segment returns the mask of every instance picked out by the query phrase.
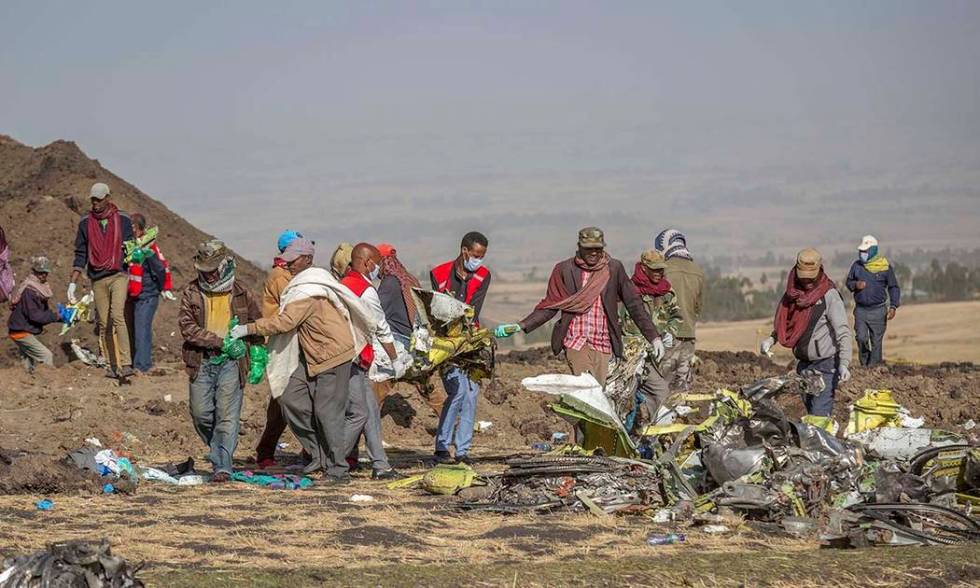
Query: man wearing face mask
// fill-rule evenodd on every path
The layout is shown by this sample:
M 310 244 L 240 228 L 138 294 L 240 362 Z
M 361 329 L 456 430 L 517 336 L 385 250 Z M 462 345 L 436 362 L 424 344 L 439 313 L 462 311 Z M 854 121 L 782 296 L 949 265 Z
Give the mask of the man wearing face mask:
M 552 333 L 552 349 L 556 356 L 564 350 L 571 372 L 576 375 L 590 373 L 604 386 L 608 373 L 608 364 L 611 356 L 623 357 L 622 328 L 618 319 L 618 305 L 622 303 L 641 334 L 650 342 L 654 359 L 659 362 L 663 358 L 665 350 L 664 344 L 639 293 L 619 260 L 610 257 L 606 252 L 603 232 L 594 226 L 579 230 L 577 254 L 555 265 L 550 278 L 546 295 L 531 314 L 515 325 L 499 325 L 495 333 L 499 337 L 506 337 L 518 331 L 530 332 L 547 323 L 560 311 L 561 316 Z
M 449 444 L 455 444 L 455 462 L 469 463 L 468 452 L 472 441 L 479 387 L 463 370 L 454 367 L 445 371 L 442 376 L 447 396 L 442 408 L 436 437 L 435 452 L 436 462 L 449 463 L 454 461 L 449 452 Z M 460 245 L 460 252 L 457 258 L 437 266 L 431 270 L 430 277 L 433 290 L 446 293 L 474 308 L 477 324 L 491 279 L 490 271 L 483 265 L 488 246 L 488 238 L 476 231 L 465 234 Z
M 367 450 L 372 462 L 372 480 L 390 480 L 402 477 L 389 464 L 382 442 L 380 408 L 368 377 L 368 371 L 374 360 L 374 342 L 368 342 L 360 352 L 351 369 L 349 395 L 346 412 L 345 441 L 345 455 L 352 455 L 363 432 Z M 377 291 L 373 284 L 379 277 L 381 254 L 375 246 L 365 243 L 360 243 L 352 248 L 350 266 L 341 283 L 358 296 L 377 321 L 375 337 L 392 361 L 396 358 L 394 339 Z
M 879 253 L 878 242 L 874 236 L 866 235 L 858 247 L 859 259 L 853 263 L 846 279 L 846 286 L 853 294 L 855 303 L 854 316 L 855 320 L 854 325 L 859 354 L 859 361 L 862 366 L 869 366 L 883 363 L 883 351 L 882 346 L 888 321 L 894 319 L 897 309 L 900 304 L 901 291 L 893 269 L 885 257 Z
M 823 378 L 824 388 L 819 395 L 804 395 L 804 401 L 808 414 L 822 417 L 831 416 L 837 384 L 850 380 L 849 364 L 851 357 L 850 333 L 843 301 L 835 285 L 825 273 L 820 254 L 814 249 L 804 249 L 798 254 L 796 266 L 789 272 L 786 289 L 775 314 L 773 333 L 761 345 L 761 353 L 771 356 L 771 349 L 777 343 L 792 350 L 797 360 L 797 373 L 816 369 Z

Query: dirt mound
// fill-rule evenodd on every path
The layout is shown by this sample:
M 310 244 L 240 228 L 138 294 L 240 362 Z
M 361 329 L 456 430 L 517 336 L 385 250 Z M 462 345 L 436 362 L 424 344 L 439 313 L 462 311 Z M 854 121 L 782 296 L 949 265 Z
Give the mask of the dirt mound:
M 52 260 L 51 280 L 57 301 L 62 301 L 72 267 L 75 231 L 81 215 L 88 211 L 88 194 L 92 184 L 99 181 L 109 184 L 119 208 L 127 212 L 141 212 L 151 225 L 158 225 L 160 229 L 159 243 L 172 268 L 175 288 L 180 288 L 195 276 L 192 261 L 196 245 L 209 237 L 163 205 L 85 155 L 74 142 L 57 141 L 40 148 L 33 148 L 0 134 L 0 224 L 4 228 L 11 247 L 11 262 L 19 279 L 27 275 L 31 256 L 44 253 Z M 175 330 L 177 304 L 164 301 L 160 307 L 154 328 L 156 356 L 175 358 L 179 352 L 180 338 L 169 334 Z M 239 257 L 239 276 L 254 291 L 263 277 L 262 269 Z M 69 357 L 53 325 L 41 339 L 56 353 L 56 362 L 63 362 Z M 82 324 L 72 336 L 80 337 L 89 345 L 94 345 L 93 328 Z M 10 365 L 16 356 L 12 346 L 6 344 L 0 356 L 0 365 Z M 8 310 L 0 313 L 5 326 Z M 87 280 L 83 280 L 82 290 L 88 290 Z
M 9 494 L 40 494 L 70 493 L 80 491 L 97 492 L 102 484 L 94 474 L 88 474 L 62 459 L 54 459 L 48 456 L 24 454 L 20 452 L 7 452 L 0 449 L 0 495 Z

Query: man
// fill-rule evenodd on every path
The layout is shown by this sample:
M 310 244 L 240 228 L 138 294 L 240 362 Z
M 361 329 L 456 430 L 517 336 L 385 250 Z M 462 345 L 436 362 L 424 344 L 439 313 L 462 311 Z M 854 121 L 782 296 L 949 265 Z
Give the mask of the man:
M 670 283 L 665 277 L 666 263 L 659 251 L 649 250 L 641 254 L 640 261 L 636 263 L 631 280 L 640 295 L 646 310 L 662 338 L 666 349 L 670 349 L 674 341 L 674 334 L 682 323 L 676 295 Z M 672 374 L 666 372 L 661 362 L 647 361 L 644 366 L 644 371 L 641 375 L 639 389 L 643 394 L 651 423 L 655 423 L 660 408 L 669 396 L 668 380 Z M 620 316 L 625 332 L 634 335 L 642 335 L 638 327 L 629 317 L 625 308 L 621 307 Z
M 131 327 L 130 337 L 134 368 L 143 374 L 152 368 L 152 326 L 161 295 L 169 300 L 176 300 L 172 290 L 172 278 L 168 263 L 154 238 L 134 255 L 128 266 L 128 291 L 130 300 L 127 306 L 128 323 Z M 136 213 L 130 216 L 136 241 L 146 239 L 147 222 L 142 214 Z
M 262 318 L 270 318 L 279 314 L 281 294 L 291 280 L 292 275 L 286 267 L 286 263 L 281 256 L 289 245 L 298 238 L 302 238 L 301 234 L 292 230 L 284 230 L 277 239 L 277 248 L 280 255 L 273 259 L 272 268 L 268 274 L 264 284 L 262 302 Z M 267 407 L 265 428 L 256 447 L 256 463 L 259 468 L 268 468 L 277 465 L 275 454 L 279 441 L 287 426 L 278 398 L 270 397 Z
M 479 385 L 471 380 L 465 371 L 453 366 L 443 372 L 442 379 L 447 395 L 440 415 L 435 444 L 435 458 L 438 463 L 471 463 L 468 454 L 472 442 L 479 389 Z M 477 324 L 491 279 L 491 273 L 483 264 L 489 241 L 483 234 L 474 231 L 466 234 L 461 241 L 459 255 L 454 259 L 433 268 L 429 274 L 433 290 L 448 294 L 474 308 Z M 449 454 L 450 443 L 455 445 L 455 459 Z
M 883 363 L 883 341 L 888 321 L 893 320 L 900 303 L 901 292 L 894 270 L 886 258 L 879 253 L 878 241 L 873 235 L 866 235 L 858 246 L 859 259 L 853 263 L 846 279 L 846 286 L 853 293 L 855 302 L 854 317 L 854 327 L 858 347 L 860 366 L 870 366 Z
M 15 343 L 22 358 L 24 366 L 29 373 L 33 373 L 37 364 L 53 365 L 53 353 L 41 343 L 37 336 L 41 334 L 45 326 L 60 321 L 59 316 L 50 309 L 49 301 L 53 295 L 48 280 L 50 269 L 50 262 L 46 256 L 33 257 L 31 264 L 32 273 L 19 285 L 11 293 L 10 301 L 12 308 L 8 323 L 9 337 Z
M 362 433 L 364 434 L 366 447 L 372 462 L 372 480 L 388 480 L 397 479 L 402 476 L 390 466 L 383 446 L 380 408 L 368 377 L 368 371 L 374 360 L 374 343 L 369 341 L 360 352 L 351 369 L 349 397 L 346 411 L 345 442 L 345 455 L 351 455 L 356 449 Z M 377 248 L 367 243 L 360 243 L 352 248 L 350 267 L 341 282 L 359 298 L 373 315 L 377 325 L 374 339 L 378 341 L 393 362 L 397 356 L 393 337 L 377 292 L 372 283 L 379 276 L 381 256 Z
M 255 335 L 269 337 L 269 361 L 267 372 L 273 396 L 278 398 L 286 421 L 302 446 L 314 458 L 303 472 L 309 475 L 324 469 L 327 483 L 345 484 L 350 482 L 349 468 L 345 458 L 345 409 L 347 404 L 352 361 L 357 353 L 370 339 L 376 328 L 373 317 L 357 297 L 325 270 L 312 267 L 315 250 L 313 243 L 303 238 L 298 238 L 289 245 L 281 256 L 293 278 L 283 292 L 279 314 L 235 327 L 231 333 L 233 338 Z
M 618 305 L 622 303 L 640 332 L 652 344 L 654 360 L 660 361 L 664 354 L 664 344 L 634 285 L 629 279 L 621 262 L 606 254 L 603 231 L 595 227 L 588 227 L 579 231 L 576 255 L 555 265 L 549 280 L 546 296 L 539 302 L 534 311 L 517 324 L 498 326 L 495 334 L 499 337 L 509 335 L 519 330 L 529 333 L 548 322 L 560 311 L 561 316 L 552 334 L 552 349 L 556 356 L 564 350 L 569 367 L 574 376 L 590 372 L 601 385 L 605 386 L 610 356 L 622 357 L 623 347 L 621 326 L 618 317 Z
M 77 281 L 84 270 L 92 284 L 95 299 L 101 350 L 108 361 L 107 376 L 124 380 L 133 375 L 129 335 L 125 318 L 128 277 L 124 270 L 124 256 L 123 242 L 135 239 L 131 219 L 119 210 L 113 202 L 108 185 L 95 182 L 90 191 L 91 212 L 80 219 L 76 235 L 74 262 L 67 293 L 69 303 L 76 303 Z M 110 349 L 115 350 L 114 357 L 110 356 Z
M 260 311 L 256 300 L 235 278 L 235 261 L 222 241 L 210 240 L 198 246 L 193 262 L 199 276 L 183 290 L 178 323 L 184 341 L 182 355 L 190 381 L 189 392 L 190 409 L 195 429 L 210 451 L 209 456 L 214 472 L 212 481 L 216 483 L 228 482 L 233 471 L 233 458 L 238 440 L 243 394 L 249 368 L 248 344 L 240 356 L 231 358 L 226 351 L 226 338 L 232 318 L 243 324 L 260 318 Z
M 389 244 L 379 244 L 378 249 L 382 257 L 378 293 L 384 313 L 395 339 L 403 344 L 407 350 L 410 346 L 411 338 L 418 315 L 418 311 L 412 292 L 413 288 L 422 288 L 418 278 L 408 271 L 399 259 L 395 248 Z M 423 393 L 419 385 L 420 394 L 438 419 L 447 396 L 440 387 L 433 386 L 431 393 Z M 393 382 L 382 382 L 373 384 L 379 405 L 383 405 L 385 399 L 393 388 Z
M 851 355 L 850 333 L 843 301 L 835 285 L 825 273 L 820 253 L 814 249 L 804 249 L 798 254 L 796 265 L 789 273 L 785 292 L 777 308 L 773 333 L 761 345 L 762 354 L 771 355 L 771 350 L 777 341 L 783 346 L 791 349 L 798 361 L 797 372 L 817 370 L 823 378 L 824 387 L 819 395 L 804 395 L 804 401 L 808 414 L 823 417 L 832 415 L 834 398 L 838 384 L 850 380 L 849 366 Z
M 350 266 L 353 247 L 350 243 L 344 242 L 340 242 L 331 257 L 330 264 L 330 270 L 332 274 L 337 280 L 341 280 L 347 273 Z
M 681 390 L 689 390 L 693 383 L 693 371 L 692 367 L 695 355 L 696 335 L 696 324 L 702 312 L 704 299 L 704 272 L 693 259 L 686 243 L 686 237 L 676 229 L 665 229 L 655 239 L 655 247 L 666 259 L 666 277 L 670 282 L 676 294 L 682 320 L 677 333 L 674 345 L 669 351 L 663 366 L 666 372 L 673 374 L 671 384 Z

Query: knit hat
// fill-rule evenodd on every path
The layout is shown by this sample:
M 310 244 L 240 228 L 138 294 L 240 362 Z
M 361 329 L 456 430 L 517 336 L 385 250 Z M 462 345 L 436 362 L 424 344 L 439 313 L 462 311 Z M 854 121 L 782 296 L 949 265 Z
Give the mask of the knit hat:
M 305 256 L 313 256 L 315 253 L 315 246 L 310 240 L 303 238 L 297 238 L 289 244 L 281 255 L 281 259 L 288 263 L 294 261 L 300 257 Z
M 90 199 L 94 199 L 101 200 L 105 198 L 110 195 L 110 190 L 108 185 L 104 183 L 99 182 L 92 185 L 90 192 Z
M 819 252 L 815 249 L 811 248 L 807 248 L 798 253 L 796 267 L 796 274 L 798 278 L 808 279 L 812 279 L 818 276 L 822 266 L 822 258 Z
M 46 256 L 40 255 L 42 256 L 33 257 L 31 261 L 31 270 L 35 273 L 44 273 L 46 274 L 51 272 L 51 267 L 50 260 Z
M 654 245 L 657 251 L 661 252 L 667 260 L 675 257 L 679 257 L 687 259 L 693 259 L 687 247 L 685 235 L 676 229 L 666 229 L 656 236 Z
M 646 267 L 652 270 L 666 270 L 666 263 L 662 254 L 655 250 L 647 250 L 642 253 L 640 259 L 641 263 Z
M 585 249 L 600 249 L 606 246 L 602 230 L 596 227 L 588 227 L 580 230 L 578 234 L 578 247 Z
M 868 251 L 873 247 L 878 246 L 878 240 L 872 235 L 867 235 L 862 238 L 862 240 L 858 247 L 858 251 L 865 252 L 863 251 Z
M 286 249 L 295 239 L 303 237 L 303 235 L 296 231 L 287 229 L 280 234 L 277 241 L 277 246 L 280 253 L 283 253 Z

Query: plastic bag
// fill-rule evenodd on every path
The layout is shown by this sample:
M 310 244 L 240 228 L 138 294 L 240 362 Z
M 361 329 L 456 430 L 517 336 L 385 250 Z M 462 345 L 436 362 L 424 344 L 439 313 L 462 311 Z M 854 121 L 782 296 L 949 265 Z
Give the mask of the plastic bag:
M 238 318 L 233 316 L 229 324 L 227 333 L 225 336 L 221 354 L 214 357 L 210 360 L 212 364 L 219 365 L 228 360 L 236 361 L 244 357 L 247 351 L 247 347 L 244 341 L 240 339 L 234 340 L 230 337 L 231 330 L 239 324 Z
M 268 351 L 266 347 L 261 345 L 255 345 L 250 348 L 250 370 L 248 376 L 248 383 L 254 385 L 261 383 L 264 378 L 268 361 Z

